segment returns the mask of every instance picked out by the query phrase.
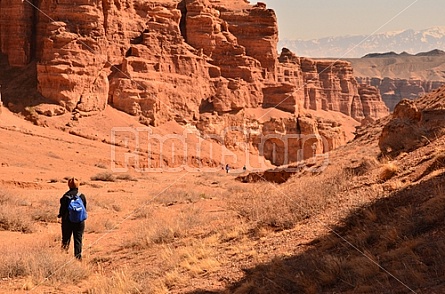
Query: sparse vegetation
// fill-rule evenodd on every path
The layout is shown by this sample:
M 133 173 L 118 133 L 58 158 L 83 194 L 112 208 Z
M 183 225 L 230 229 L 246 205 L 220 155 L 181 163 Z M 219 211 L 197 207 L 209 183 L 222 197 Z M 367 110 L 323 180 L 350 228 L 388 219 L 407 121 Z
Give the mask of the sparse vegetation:
M 176 216 L 164 217 L 165 218 L 154 217 L 150 219 L 144 219 L 137 230 L 135 236 L 127 242 L 126 247 L 148 248 L 156 244 L 168 244 L 179 238 L 188 237 L 192 231 L 201 228 L 206 224 L 208 220 L 200 216 L 200 212 L 199 209 L 193 208 L 189 208 L 179 212 Z
M 30 279 L 27 284 L 27 288 L 32 288 L 42 283 L 64 283 L 71 283 L 80 281 L 88 276 L 88 269 L 84 267 L 79 263 L 72 260 L 71 257 L 59 251 L 48 249 L 48 244 L 35 244 L 35 246 L 28 248 L 18 246 L 11 248 L 7 248 L 3 247 L 0 251 L 4 252 L 0 258 L 0 276 L 2 279 L 21 278 L 29 277 Z
M 116 181 L 116 177 L 110 172 L 101 172 L 103 173 L 99 173 L 91 177 L 91 180 L 96 181 L 114 182 Z
M 38 204 L 37 208 L 33 209 L 32 215 L 32 219 L 36 221 L 51 223 L 49 222 L 55 222 L 57 221 L 56 217 L 58 210 L 57 202 L 45 200 L 43 200 Z
M 120 173 L 116 175 L 110 172 L 106 171 L 107 172 L 102 172 L 95 175 L 90 178 L 93 181 L 97 181 L 114 182 L 118 180 L 125 181 L 138 181 L 137 178 L 136 178 L 129 174 L 124 173 Z
M 381 181 L 386 181 L 390 179 L 394 176 L 395 176 L 398 170 L 398 166 L 394 163 L 392 162 L 388 162 L 381 167 L 381 169 L 379 177 Z
M 115 293 L 116 294 L 135 294 L 142 293 L 144 288 L 135 281 L 132 272 L 125 268 L 124 269 L 116 270 L 109 275 L 103 271 L 100 275 L 95 276 L 89 284 L 88 293 L 103 294 Z
M 341 191 L 348 182 L 349 174 L 342 172 L 337 175 L 332 177 L 331 176 L 321 175 L 310 177 L 304 180 L 296 179 L 290 182 L 288 186 L 285 190 L 273 184 L 265 183 L 257 184 L 249 191 L 242 192 L 229 200 L 229 206 L 236 211 L 249 222 L 254 223 L 254 230 L 256 231 L 264 227 L 278 230 L 291 229 L 300 221 L 314 216 L 325 208 L 336 199 L 337 193 Z
M 116 177 L 117 180 L 128 181 L 138 181 L 137 178 L 136 178 L 129 174 L 118 174 Z
M 107 169 L 107 165 L 105 163 L 101 162 L 97 163 L 96 162 L 95 166 L 102 169 Z
M 9 205 L 5 205 L 0 207 L 0 230 L 13 231 L 21 232 L 26 233 L 31 233 L 35 230 L 34 225 L 32 221 L 29 216 L 23 216 L 23 210 L 17 209 L 16 207 Z
M 25 208 L 23 207 L 29 204 L 11 194 L 5 191 L 0 191 L 0 230 L 13 231 L 25 233 L 31 233 L 35 230 L 34 225 L 30 216 L 25 213 Z
M 445 216 L 445 158 L 442 138 L 436 138 L 418 150 L 404 152 L 393 158 L 378 157 L 378 147 L 363 146 L 355 140 L 347 146 L 332 151 L 325 169 L 310 168 L 296 173 L 282 184 L 264 182 L 242 183 L 234 180 L 234 173 L 226 174 L 223 170 L 213 173 L 137 173 L 134 169 L 124 173 L 114 173 L 106 169 L 102 155 L 80 164 L 83 168 L 81 176 L 92 181 L 82 183 L 81 192 L 87 196 L 89 215 L 86 225 L 85 253 L 82 264 L 72 259 L 72 246 L 67 254 L 60 252 L 60 224 L 55 223 L 60 194 L 66 190 L 66 178 L 44 169 L 25 181 L 20 177 L 1 181 L 7 188 L 0 190 L 0 249 L 4 253 L 0 259 L 0 288 L 6 292 L 20 291 L 71 293 L 211 293 L 383 293 L 426 292 L 443 292 L 445 264 L 444 220 Z M 54 164 L 66 155 L 61 148 L 43 155 Z M 368 134 L 363 126 L 361 140 L 370 143 L 379 132 L 378 127 Z M 124 152 L 132 149 L 130 145 L 122 144 Z M 5 164 L 5 174 L 15 166 Z M 18 171 L 27 167 L 24 163 Z M 71 149 L 71 143 L 64 147 Z
M 153 201 L 161 204 L 166 206 L 170 206 L 176 204 L 191 203 L 195 203 L 204 198 L 210 197 L 194 189 L 190 189 L 179 187 L 180 188 L 170 189 L 162 193 L 153 196 Z

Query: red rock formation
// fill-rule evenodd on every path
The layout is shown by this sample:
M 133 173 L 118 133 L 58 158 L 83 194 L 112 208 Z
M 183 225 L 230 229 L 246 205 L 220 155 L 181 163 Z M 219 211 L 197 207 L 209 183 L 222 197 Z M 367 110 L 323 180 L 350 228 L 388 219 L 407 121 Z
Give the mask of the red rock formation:
M 277 68 L 277 52 L 276 48 L 278 41 L 278 32 L 277 19 L 274 11 L 267 8 L 264 3 L 259 3 L 252 8 L 241 10 L 232 10 L 222 7 L 220 8 L 221 14 L 221 18 L 229 25 L 230 31 L 237 39 L 239 44 L 245 47 L 246 54 L 252 57 L 260 62 L 262 69 L 264 78 L 275 79 Z
M 33 16 L 34 10 L 32 6 L 25 2 L 12 0 L 0 1 L 0 51 L 8 56 L 8 61 L 11 66 L 23 66 L 29 63 L 34 54 L 33 41 L 32 29 L 33 23 Z
M 75 3 L 71 1 L 62 2 L 56 1 L 41 1 L 39 9 L 37 32 L 37 49 L 36 54 L 39 60 L 37 67 L 38 89 L 43 96 L 64 106 L 69 110 L 78 109 L 82 111 L 88 111 L 103 110 L 107 104 L 109 83 L 107 76 L 107 71 L 103 69 L 109 67 L 107 61 L 107 42 L 104 37 L 104 21 L 101 3 Z
M 444 82 L 438 81 L 430 81 L 415 79 L 394 79 L 386 77 L 382 79 L 380 78 L 374 78 L 356 77 L 357 81 L 362 84 L 364 84 L 376 87 L 379 91 L 382 99 L 391 111 L 393 111 L 396 105 L 403 99 L 415 99 L 428 93 L 429 93 L 445 84 Z
M 355 79 L 349 62 L 301 58 L 284 49 L 279 58 L 276 49 L 278 38 L 278 27 L 275 13 L 262 3 L 253 6 L 242 0 L 184 0 L 180 2 L 171 0 L 126 1 L 122 0 L 86 1 L 43 0 L 30 2 L 0 1 L 0 51 L 8 56 L 9 64 L 13 66 L 25 66 L 34 58 L 37 65 L 38 90 L 41 95 L 71 111 L 76 110 L 85 112 L 103 110 L 108 104 L 140 118 L 146 124 L 156 125 L 171 120 L 198 125 L 205 133 L 209 116 L 214 116 L 221 129 L 234 123 L 245 123 L 241 113 L 243 109 L 262 107 L 281 109 L 295 116 L 288 121 L 283 123 L 286 134 L 294 134 L 290 126 L 295 124 L 296 115 L 308 109 L 340 112 L 359 120 L 368 117 L 374 119 L 388 114 L 378 94 L 371 88 L 360 88 Z M 275 121 L 261 128 L 263 135 L 277 126 Z M 219 120 L 215 115 L 231 114 L 232 119 Z M 322 128 L 310 129 L 311 134 L 320 133 Z M 332 139 L 331 145 L 338 146 L 337 139 Z M 313 149 L 304 147 L 304 155 Z M 291 153 L 292 160 L 299 159 L 297 155 Z
M 287 111 L 295 109 L 299 110 L 298 102 L 302 101 L 302 108 L 316 110 L 324 110 L 341 112 L 359 121 L 367 117 L 374 119 L 379 118 L 388 114 L 388 110 L 382 101 L 380 96 L 375 88 L 367 85 L 358 85 L 353 75 L 353 70 L 350 62 L 345 61 L 323 60 L 315 60 L 307 58 L 300 58 L 296 56 L 291 52 L 284 48 L 279 59 L 278 81 L 284 84 L 288 83 L 291 85 L 288 91 L 279 96 L 276 91 L 268 91 L 274 93 L 270 95 L 265 95 L 264 104 L 268 106 L 276 105 L 276 107 Z M 297 106 L 293 108 L 287 104 L 292 104 Z
M 404 99 L 397 104 L 389 122 L 384 127 L 381 135 L 379 139 L 379 146 L 383 154 L 389 156 L 396 156 L 403 152 L 409 152 L 414 150 L 439 138 L 445 134 L 445 105 L 444 101 L 445 95 L 445 86 L 442 86 L 441 88 L 419 99 L 415 100 Z
M 0 28 L 2 51 L 9 56 L 10 65 L 26 65 L 34 54 L 38 60 L 37 73 L 39 92 L 45 97 L 61 104 L 70 110 L 94 111 L 104 109 L 108 102 L 129 113 L 146 117 L 152 124 L 171 119 L 178 115 L 189 119 L 198 118 L 202 101 L 208 101 L 218 113 L 235 111 L 247 107 L 274 106 L 293 113 L 299 112 L 302 108 L 339 111 L 360 120 L 367 116 L 374 118 L 387 114 L 379 104 L 378 97 L 359 99 L 359 92 L 349 63 L 342 61 L 319 61 L 291 56 L 291 52 L 284 50 L 278 63 L 276 49 L 277 39 L 277 20 L 274 12 L 261 3 L 251 7 L 244 1 L 187 0 L 178 4 L 174 1 L 153 1 L 124 3 L 120 1 L 109 1 L 77 3 L 46 0 L 39 3 L 38 12 L 28 2 L 16 3 L 2 2 L 0 14 L 12 22 L 2 21 Z M 18 32 L 14 36 L 6 31 Z

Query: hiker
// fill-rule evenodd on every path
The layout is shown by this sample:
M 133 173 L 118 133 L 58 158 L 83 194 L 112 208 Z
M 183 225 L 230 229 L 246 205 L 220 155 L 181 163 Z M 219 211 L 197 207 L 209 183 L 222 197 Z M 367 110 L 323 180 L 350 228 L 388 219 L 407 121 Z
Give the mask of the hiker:
M 87 204 L 85 196 L 78 191 L 79 185 L 79 180 L 76 178 L 70 178 L 68 181 L 69 190 L 60 199 L 60 205 L 58 217 L 61 218 L 62 242 L 62 249 L 68 251 L 71 238 L 73 234 L 74 246 L 74 255 L 78 260 L 82 260 L 82 240 L 85 227 L 86 211 Z M 73 213 L 72 207 L 76 207 L 77 204 L 77 210 L 79 214 Z
M 229 173 L 230 168 L 228 164 L 227 163 L 225 167 L 226 173 Z

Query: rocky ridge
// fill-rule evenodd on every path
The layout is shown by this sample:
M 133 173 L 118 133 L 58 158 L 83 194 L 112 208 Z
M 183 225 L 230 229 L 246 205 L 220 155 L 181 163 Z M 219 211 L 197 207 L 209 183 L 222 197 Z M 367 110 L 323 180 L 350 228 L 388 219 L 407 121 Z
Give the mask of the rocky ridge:
M 415 99 L 433 91 L 445 84 L 445 53 L 440 50 L 433 50 L 428 52 L 422 52 L 415 55 L 411 55 L 405 52 L 398 54 L 394 52 L 380 53 L 372 53 L 362 58 L 354 59 L 347 59 L 353 66 L 358 83 L 376 87 L 378 89 L 383 100 L 392 112 L 397 103 L 403 99 Z
M 62 106 L 66 110 L 83 114 L 102 111 L 109 105 L 135 116 L 143 123 L 154 126 L 173 120 L 197 127 L 200 131 L 219 130 L 232 126 L 258 125 L 258 119 L 244 115 L 246 109 L 279 109 L 292 115 L 287 124 L 296 125 L 298 115 L 305 118 L 307 110 L 325 110 L 339 112 L 357 120 L 376 119 L 389 113 L 374 87 L 356 83 L 350 62 L 343 61 L 316 60 L 298 57 L 285 48 L 279 57 L 275 49 L 278 41 L 277 15 L 263 3 L 252 5 L 245 1 L 188 0 L 128 1 L 51 1 L 1 1 L 0 6 L 0 40 L 1 50 L 11 67 L 23 68 L 35 65 L 37 96 Z M 297 132 L 297 128 L 271 129 L 260 124 L 260 133 L 276 133 L 283 136 Z M 23 104 L 5 84 L 4 101 L 14 104 Z M 312 120 L 311 133 L 327 124 L 323 118 Z M 347 136 L 340 132 L 332 142 L 344 145 Z
M 381 78 L 357 77 L 357 81 L 360 83 L 372 86 L 378 89 L 382 99 L 391 111 L 393 111 L 395 107 L 401 100 L 406 99 L 414 100 L 441 87 L 443 85 L 445 85 L 445 81 L 414 79 L 409 79 L 391 78 L 387 77 Z
M 381 135 L 379 139 L 379 146 L 383 155 L 394 157 L 399 155 L 404 152 L 409 152 L 426 145 L 435 140 L 443 136 L 445 132 L 444 123 L 445 125 L 445 87 L 441 87 L 430 94 L 417 100 L 412 100 L 404 99 L 397 104 L 389 122 L 384 127 Z

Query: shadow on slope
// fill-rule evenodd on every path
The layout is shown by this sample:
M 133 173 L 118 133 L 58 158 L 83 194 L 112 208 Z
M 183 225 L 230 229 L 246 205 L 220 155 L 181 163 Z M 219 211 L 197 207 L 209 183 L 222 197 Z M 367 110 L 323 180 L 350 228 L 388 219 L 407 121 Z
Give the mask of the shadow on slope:
M 433 178 L 418 183 L 353 212 L 338 226 L 332 229 L 331 234 L 312 241 L 306 252 L 287 258 L 278 258 L 269 263 L 260 265 L 245 270 L 245 278 L 227 288 L 223 293 L 373 293 L 443 293 L 445 289 L 445 223 L 445 172 Z M 213 293 L 203 290 L 192 293 Z
M 3 105 L 13 112 L 16 113 L 22 112 L 29 106 L 35 106 L 42 103 L 55 103 L 41 96 L 37 89 L 37 73 L 36 62 L 34 61 L 23 67 L 13 67 L 9 66 L 6 55 L 0 54 L 0 66 L 2 70 L 0 72 L 0 94 Z

